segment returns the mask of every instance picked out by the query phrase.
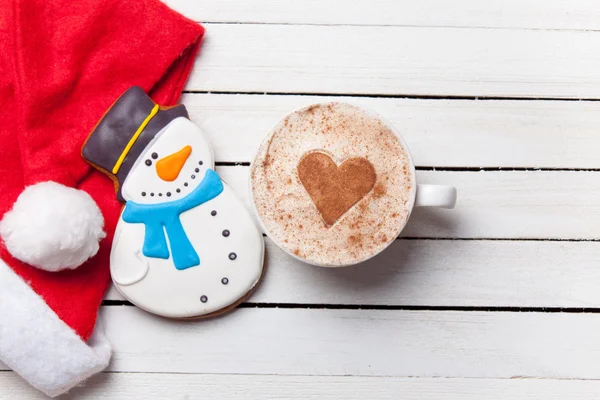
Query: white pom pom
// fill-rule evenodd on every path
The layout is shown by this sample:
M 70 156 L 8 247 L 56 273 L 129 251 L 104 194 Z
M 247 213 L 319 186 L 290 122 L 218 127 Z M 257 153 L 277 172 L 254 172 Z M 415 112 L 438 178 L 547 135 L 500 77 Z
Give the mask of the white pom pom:
M 106 236 L 103 230 L 104 221 L 101 212 L 95 202 L 86 192 L 64 186 L 55 182 L 43 182 L 26 188 L 18 198 L 13 207 L 4 217 L 0 224 L 0 233 L 7 249 L 16 258 L 38 268 L 49 271 L 57 271 L 65 269 L 74 269 L 96 254 L 99 248 L 99 241 Z

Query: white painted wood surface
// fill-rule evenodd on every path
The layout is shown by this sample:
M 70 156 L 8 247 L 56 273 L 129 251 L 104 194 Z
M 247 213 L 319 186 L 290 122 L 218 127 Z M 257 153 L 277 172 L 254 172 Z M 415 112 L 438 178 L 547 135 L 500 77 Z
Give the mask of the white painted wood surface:
M 597 17 L 600 13 L 600 4 L 593 0 L 494 0 L 483 2 L 476 0 L 454 0 L 450 3 L 444 0 L 380 0 L 376 1 L 364 0 L 290 0 L 286 1 L 268 0 L 243 1 L 237 0 L 165 0 L 168 5 L 191 18 L 200 22 L 293 24 L 403 26 L 436 27 L 508 28 L 571 30 L 597 30 L 600 26 L 600 22 Z
M 267 238 L 267 273 L 254 295 L 248 301 L 253 303 L 361 305 L 396 306 L 495 307 L 571 307 L 600 308 L 598 253 L 598 242 L 480 241 L 428 240 L 397 240 L 381 255 L 359 266 L 339 269 L 309 267 L 288 256 Z M 125 300 L 112 286 L 105 298 L 112 300 Z
M 87 399 L 100 400 L 153 400 L 176 399 L 203 400 L 208 399 L 231 400 L 242 400 L 255 399 L 274 400 L 306 398 L 328 400 L 423 400 L 482 400 L 529 399 L 562 400 L 576 398 L 582 400 L 596 400 L 600 395 L 600 385 L 597 381 L 578 380 L 524 379 L 467 379 L 331 376 L 298 376 L 211 374 L 103 373 L 91 378 L 84 386 L 74 389 L 66 396 L 60 397 L 65 400 Z M 38 400 L 46 398 L 23 384 L 13 372 L 0 373 L 0 385 L 7 394 L 7 398 Z M 115 388 L 107 392 L 106 387 Z
M 454 185 L 458 190 L 459 198 L 455 209 L 415 208 L 402 236 L 437 238 L 511 238 L 600 239 L 600 175 L 596 172 L 562 171 L 480 171 L 476 172 L 434 171 L 417 171 L 417 183 Z M 240 198 L 250 207 L 248 188 L 248 167 L 216 167 L 222 178 L 235 189 Z
M 365 376 L 509 378 L 515 377 L 600 379 L 600 342 L 597 338 L 600 327 L 600 315 L 566 313 L 369 310 L 289 309 L 239 309 L 229 315 L 199 323 L 187 321 L 173 321 L 153 316 L 134 307 L 104 307 L 102 319 L 115 352 L 108 370 L 133 372 L 219 373 L 273 375 L 352 375 Z
M 433 96 L 492 96 L 538 98 L 598 98 L 600 94 L 600 78 L 596 70 L 600 61 L 600 35 L 593 31 L 570 31 L 507 29 L 367 26 L 322 26 L 234 24 L 206 24 L 207 32 L 205 42 L 186 89 L 201 91 L 371 94 Z
M 166 398 L 273 399 L 595 399 L 600 397 L 600 267 L 600 101 L 600 6 L 595 0 L 376 0 L 165 0 L 193 20 L 205 22 L 207 35 L 183 99 L 193 119 L 212 137 L 218 163 L 248 163 L 266 132 L 287 112 L 313 102 L 348 101 L 376 110 L 400 130 L 412 150 L 421 183 L 453 183 L 460 191 L 456 210 L 416 210 L 404 234 L 386 252 L 365 264 L 347 269 L 323 269 L 305 266 L 285 255 L 267 238 L 268 269 L 263 283 L 242 308 L 222 317 L 205 321 L 172 321 L 154 317 L 127 304 L 114 289 L 109 290 L 101 317 L 116 351 L 108 372 L 98 375 L 64 399 L 162 399 Z M 0 363 L 0 399 L 43 398 Z M 218 171 L 248 204 L 247 166 L 218 166 Z
M 310 96 L 188 94 L 182 98 L 190 113 L 190 117 L 211 137 L 217 161 L 249 162 L 264 137 L 282 116 L 298 108 L 318 102 L 341 101 L 350 102 L 377 111 L 395 126 L 407 142 L 417 166 L 446 167 L 558 168 L 600 168 L 600 102 L 582 101 L 534 101 L 420 100 L 416 99 Z

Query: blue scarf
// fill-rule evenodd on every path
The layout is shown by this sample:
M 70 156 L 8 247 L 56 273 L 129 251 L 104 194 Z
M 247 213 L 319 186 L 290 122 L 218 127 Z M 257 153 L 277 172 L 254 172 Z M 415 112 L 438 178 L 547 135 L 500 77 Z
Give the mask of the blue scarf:
M 187 196 L 178 200 L 157 204 L 141 204 L 131 201 L 127 201 L 122 216 L 123 221 L 130 223 L 143 223 L 145 227 L 145 234 L 142 252 L 147 257 L 166 259 L 170 256 L 164 233 L 165 229 L 173 255 L 174 266 L 180 271 L 200 264 L 200 259 L 185 232 L 180 220 L 180 214 L 198 206 L 218 196 L 223 190 L 223 185 L 219 176 L 214 170 L 208 169 L 202 182 Z

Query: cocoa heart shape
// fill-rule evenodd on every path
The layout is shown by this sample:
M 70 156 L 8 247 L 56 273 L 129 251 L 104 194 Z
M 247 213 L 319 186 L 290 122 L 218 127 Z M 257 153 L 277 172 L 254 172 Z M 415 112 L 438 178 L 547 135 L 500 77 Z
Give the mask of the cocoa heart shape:
M 299 178 L 327 225 L 331 226 L 354 205 L 372 190 L 376 181 L 376 173 L 374 167 L 367 159 L 359 157 L 347 159 L 338 166 L 329 155 L 319 151 L 311 151 L 302 157 L 297 167 Z

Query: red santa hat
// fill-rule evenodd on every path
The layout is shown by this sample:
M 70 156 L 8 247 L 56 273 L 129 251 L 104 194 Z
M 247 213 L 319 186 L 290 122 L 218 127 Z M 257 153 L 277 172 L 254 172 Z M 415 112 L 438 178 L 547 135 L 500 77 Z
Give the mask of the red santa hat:
M 175 105 L 190 72 L 204 31 L 202 27 L 176 13 L 157 0 L 54 0 L 15 0 L 0 4 L 0 21 L 4 21 L 0 34 L 0 96 L 3 112 L 0 127 L 0 236 L 0 359 L 34 386 L 52 396 L 60 394 L 106 366 L 110 357 L 110 346 L 96 325 L 97 312 L 110 279 L 109 264 L 110 241 L 120 210 L 112 185 L 98 172 L 91 170 L 80 155 L 81 145 L 107 109 L 131 85 L 141 86 L 158 104 Z

